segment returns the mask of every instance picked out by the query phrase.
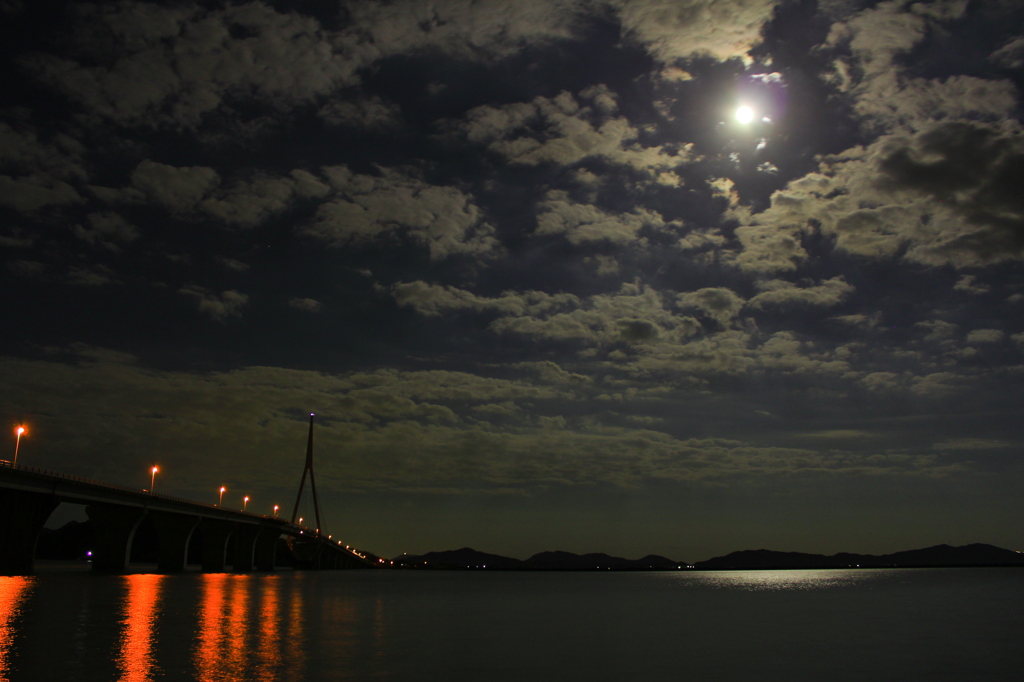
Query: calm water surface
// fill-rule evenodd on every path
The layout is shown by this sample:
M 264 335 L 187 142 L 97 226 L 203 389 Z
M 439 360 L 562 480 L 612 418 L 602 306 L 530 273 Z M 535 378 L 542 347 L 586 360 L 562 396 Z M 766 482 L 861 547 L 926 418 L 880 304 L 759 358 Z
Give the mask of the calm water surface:
M 551 573 L 360 571 L 252 574 L 94 576 L 80 573 L 50 573 L 30 578 L 0 577 L 0 679 L 108 681 L 186 680 L 223 681 L 274 680 L 638 680 L 644 678 L 730 680 L 1017 680 L 1024 663 L 1024 569 L 896 569 L 656 573 Z

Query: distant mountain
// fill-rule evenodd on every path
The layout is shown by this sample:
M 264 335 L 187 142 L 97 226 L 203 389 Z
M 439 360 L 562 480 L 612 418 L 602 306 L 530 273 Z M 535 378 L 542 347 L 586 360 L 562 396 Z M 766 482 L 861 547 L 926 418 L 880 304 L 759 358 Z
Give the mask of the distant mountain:
M 865 555 L 849 553 L 840 553 L 831 556 L 766 550 L 749 550 L 736 552 L 694 564 L 697 570 L 740 569 L 788 569 L 793 568 L 906 567 L 999 566 L 1024 566 L 1024 554 L 985 544 L 973 544 L 960 547 L 944 545 L 883 555 Z
M 685 562 L 677 562 L 660 556 L 650 555 L 637 560 L 629 560 L 600 553 L 581 555 L 559 551 L 539 553 L 524 561 L 513 558 L 479 552 L 470 548 L 429 553 L 422 555 L 402 555 L 394 559 L 395 563 L 415 567 L 425 567 L 455 569 L 476 569 L 565 570 L 665 570 L 686 566 Z
M 562 551 L 551 551 L 535 554 L 524 562 L 524 567 L 539 570 L 590 570 L 615 568 L 616 569 L 622 568 L 626 560 L 601 553 L 595 553 L 580 555 Z
M 462 569 L 477 568 L 511 569 L 520 568 L 523 562 L 517 559 L 480 552 L 468 547 L 459 549 L 436 552 L 432 552 L 422 555 L 411 555 L 403 554 L 394 559 L 395 564 L 403 564 L 411 566 L 421 566 L 426 565 L 437 568 L 458 568 Z
M 471 548 L 428 553 L 423 555 L 402 555 L 394 559 L 395 563 L 419 568 L 532 570 L 544 571 L 639 570 L 674 570 L 689 568 L 699 570 L 761 569 L 923 567 L 987 566 L 1024 566 L 1024 554 L 986 544 L 973 544 L 960 547 L 944 545 L 883 555 L 869 555 L 841 553 L 830 556 L 815 554 L 766 550 L 744 550 L 691 565 L 656 555 L 649 555 L 637 560 L 630 560 L 601 553 L 579 554 L 562 551 L 541 552 L 524 561 L 508 557 L 480 552 Z
M 682 566 L 686 566 L 685 562 L 678 562 L 656 555 L 649 555 L 637 560 L 630 560 L 601 553 L 593 553 L 582 555 L 561 551 L 537 553 L 523 563 L 523 568 L 537 570 L 657 570 L 676 569 Z

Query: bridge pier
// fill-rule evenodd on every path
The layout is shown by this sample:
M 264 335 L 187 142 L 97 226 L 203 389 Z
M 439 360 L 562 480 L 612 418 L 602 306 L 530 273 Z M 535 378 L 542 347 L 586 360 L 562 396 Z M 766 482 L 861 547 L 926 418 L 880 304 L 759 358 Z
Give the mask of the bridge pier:
M 233 567 L 233 572 L 248 572 L 253 570 L 255 565 L 255 550 L 258 538 L 262 529 L 259 525 L 238 524 L 235 531 L 236 541 L 236 549 Z
M 202 571 L 206 573 L 224 573 L 226 568 L 227 543 L 235 527 L 234 523 L 212 519 L 204 518 L 200 523 L 203 541 L 202 554 Z
M 340 557 L 337 547 L 328 541 L 325 545 L 323 554 L 324 553 L 326 560 L 326 564 L 324 568 L 335 570 L 341 568 L 339 561 Z
M 295 565 L 295 569 L 310 570 L 318 570 L 320 566 L 321 555 L 323 548 L 317 537 L 313 536 L 304 536 L 296 537 L 292 536 L 290 544 L 291 550 L 294 557 Z
M 186 566 L 189 541 L 200 521 L 199 517 L 160 511 L 153 511 L 152 518 L 157 530 L 159 540 L 158 571 L 167 573 L 184 571 Z
M 0 497 L 0 575 L 10 576 L 17 575 L 31 575 L 34 570 L 34 559 L 39 536 L 46 521 L 59 502 L 54 495 L 18 490 L 6 489 Z
M 275 568 L 275 561 L 278 541 L 280 537 L 280 530 L 265 525 L 256 540 L 255 549 L 255 564 L 256 570 L 263 571 L 273 571 Z
M 92 559 L 92 570 L 100 572 L 127 573 L 133 536 L 147 511 L 143 508 L 109 504 L 91 504 L 86 507 L 86 513 L 92 523 L 96 544 Z

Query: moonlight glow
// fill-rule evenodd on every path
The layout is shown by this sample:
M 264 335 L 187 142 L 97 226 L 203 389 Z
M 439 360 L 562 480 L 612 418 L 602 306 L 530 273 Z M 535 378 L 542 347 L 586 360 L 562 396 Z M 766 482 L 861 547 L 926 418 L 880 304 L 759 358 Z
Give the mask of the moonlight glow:
M 752 109 L 747 106 L 741 106 L 736 111 L 735 115 L 738 122 L 742 124 L 748 124 L 752 122 L 755 115 Z

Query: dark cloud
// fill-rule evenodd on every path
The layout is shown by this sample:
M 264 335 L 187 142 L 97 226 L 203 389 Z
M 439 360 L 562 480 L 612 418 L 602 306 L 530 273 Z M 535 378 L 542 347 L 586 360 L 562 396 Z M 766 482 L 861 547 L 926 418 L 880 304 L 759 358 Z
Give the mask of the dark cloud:
M 892 145 L 879 160 L 879 170 L 884 174 L 879 183 L 924 193 L 951 206 L 977 229 L 955 237 L 938 248 L 939 252 L 971 252 L 982 262 L 1022 258 L 1024 243 L 1024 200 L 1017 191 L 1024 179 L 1024 134 L 1019 128 L 1003 131 L 969 122 L 945 123 L 916 137 L 906 146 Z
M 332 190 L 329 199 L 318 207 L 314 221 L 303 230 L 306 234 L 336 246 L 356 245 L 401 234 L 428 250 L 432 259 L 439 259 L 456 254 L 492 255 L 501 248 L 493 236 L 493 227 L 483 220 L 483 214 L 467 195 L 455 187 L 436 186 L 398 170 L 382 169 L 379 175 L 364 175 L 351 172 L 346 166 L 323 169 Z
M 225 291 L 219 294 L 195 285 L 188 285 L 178 291 L 182 294 L 194 298 L 197 302 L 199 310 L 217 321 L 223 321 L 230 317 L 241 316 L 241 310 L 247 304 L 249 299 L 248 295 L 232 290 Z

